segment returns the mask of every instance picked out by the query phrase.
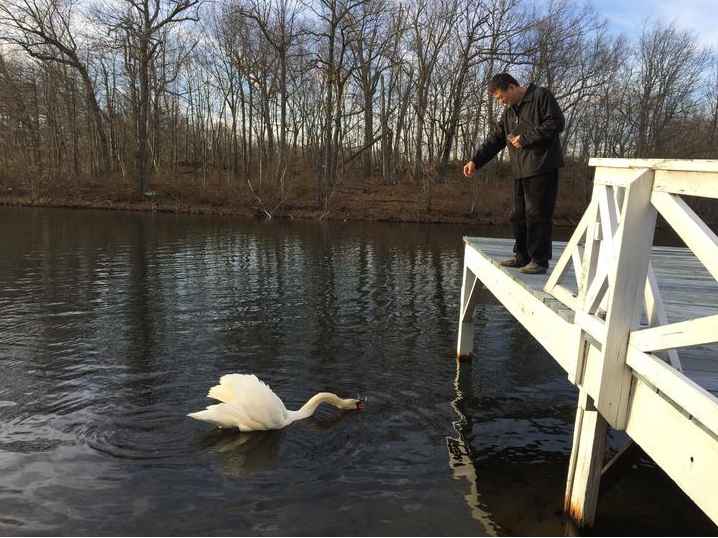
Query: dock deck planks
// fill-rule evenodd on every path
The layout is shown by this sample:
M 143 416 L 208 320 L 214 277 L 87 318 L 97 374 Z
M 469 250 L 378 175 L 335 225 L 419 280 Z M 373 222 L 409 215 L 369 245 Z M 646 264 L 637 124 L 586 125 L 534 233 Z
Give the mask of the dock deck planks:
M 653 247 L 651 259 L 666 310 L 669 321 L 674 322 L 718 313 L 718 284 L 689 249 L 677 247 Z M 718 395 L 718 346 L 714 345 L 680 349 L 680 355 L 684 373 L 694 381 L 712 393 Z M 573 311 L 542 290 L 551 272 L 551 267 L 546 275 L 529 275 L 521 273 L 518 269 L 500 268 L 506 273 L 529 290 L 538 298 L 568 321 L 573 321 Z M 512 256 L 513 239 L 477 237 L 465 237 L 465 242 L 489 258 L 498 267 L 498 261 Z M 575 291 L 575 282 L 572 270 L 569 266 L 562 283 Z M 557 260 L 567 243 L 555 241 L 553 245 L 553 261 Z

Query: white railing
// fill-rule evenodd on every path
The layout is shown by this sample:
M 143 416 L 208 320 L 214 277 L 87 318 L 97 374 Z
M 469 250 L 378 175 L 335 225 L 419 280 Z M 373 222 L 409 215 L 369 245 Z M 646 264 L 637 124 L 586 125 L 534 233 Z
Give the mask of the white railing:
M 625 429 L 632 375 L 637 374 L 714 433 L 718 435 L 718 415 L 715 411 L 718 399 L 683 375 L 678 348 L 718 342 L 718 313 L 675 323 L 669 323 L 650 259 L 657 213 L 661 215 L 714 278 L 718 280 L 718 237 L 682 199 L 681 195 L 718 198 L 718 161 L 614 159 L 592 159 L 589 164 L 596 167 L 592 200 L 548 279 L 544 289 L 575 312 L 575 322 L 584 334 L 576 356 L 575 368 L 569 368 L 569 378 L 577 385 L 589 387 L 597 409 L 613 428 Z M 589 362 L 595 365 L 590 372 L 585 371 Z M 645 319 L 646 327 L 641 327 L 641 317 Z M 588 361 L 590 355 L 599 360 Z
M 693 314 L 693 319 L 670 323 L 651 260 L 657 215 L 661 214 L 709 273 L 707 280 L 718 279 L 718 237 L 680 197 L 684 195 L 718 198 L 718 161 L 687 161 L 592 159 L 589 164 L 596 167 L 593 195 L 590 204 L 556 264 L 541 293 L 520 282 L 480 250 L 480 242 L 467 237 L 457 343 L 457 358 L 471 356 L 474 341 L 472 316 L 480 288 L 488 289 L 568 373 L 569 380 L 580 389 L 566 487 L 565 510 L 579 526 L 593 524 L 606 451 L 606 433 L 609 425 L 625 432 L 718 524 L 718 498 L 715 493 L 715 480 L 718 475 L 718 398 L 684 374 L 678 349 L 718 342 L 718 304 L 714 310 L 681 305 L 681 316 Z M 573 319 L 549 305 L 555 298 L 573 311 Z M 547 303 L 546 293 L 554 297 Z

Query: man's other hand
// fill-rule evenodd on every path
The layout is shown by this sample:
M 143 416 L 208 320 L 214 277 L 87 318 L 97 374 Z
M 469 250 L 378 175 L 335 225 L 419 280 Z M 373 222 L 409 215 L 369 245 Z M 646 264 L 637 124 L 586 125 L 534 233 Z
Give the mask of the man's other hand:
M 474 162 L 473 161 L 469 161 L 464 165 L 463 172 L 465 177 L 472 177 L 476 170 L 476 166 Z
M 508 139 L 512 146 L 518 149 L 522 148 L 523 146 L 523 142 L 520 135 L 513 136 L 509 135 Z

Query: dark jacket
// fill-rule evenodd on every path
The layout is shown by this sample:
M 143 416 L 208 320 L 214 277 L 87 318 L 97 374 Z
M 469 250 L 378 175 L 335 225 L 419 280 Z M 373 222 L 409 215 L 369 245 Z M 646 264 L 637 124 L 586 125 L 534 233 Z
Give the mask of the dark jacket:
M 525 95 L 517 105 L 507 106 L 493 130 L 472 159 L 478 169 L 488 162 L 505 147 L 508 146 L 513 175 L 517 178 L 531 177 L 564 166 L 559 134 L 564 128 L 565 122 L 563 114 L 556 100 L 549 90 L 530 84 Z M 521 135 L 523 148 L 515 148 L 507 142 L 507 134 Z

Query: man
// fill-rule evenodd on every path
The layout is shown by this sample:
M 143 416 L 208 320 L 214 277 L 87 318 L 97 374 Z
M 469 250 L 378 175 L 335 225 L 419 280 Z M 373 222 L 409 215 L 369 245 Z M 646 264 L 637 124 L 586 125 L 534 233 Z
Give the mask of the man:
M 513 205 L 511 220 L 515 242 L 512 258 L 500 262 L 502 266 L 519 268 L 522 273 L 537 274 L 546 273 L 552 254 L 552 220 L 558 188 L 558 168 L 564 165 L 559 135 L 564 127 L 564 117 L 559 105 L 549 90 L 534 85 L 522 86 L 508 73 L 494 75 L 488 86 L 489 94 L 505 106 L 502 116 L 492 132 L 478 150 L 472 160 L 464 165 L 464 175 L 468 178 L 508 145 L 513 177 Z

